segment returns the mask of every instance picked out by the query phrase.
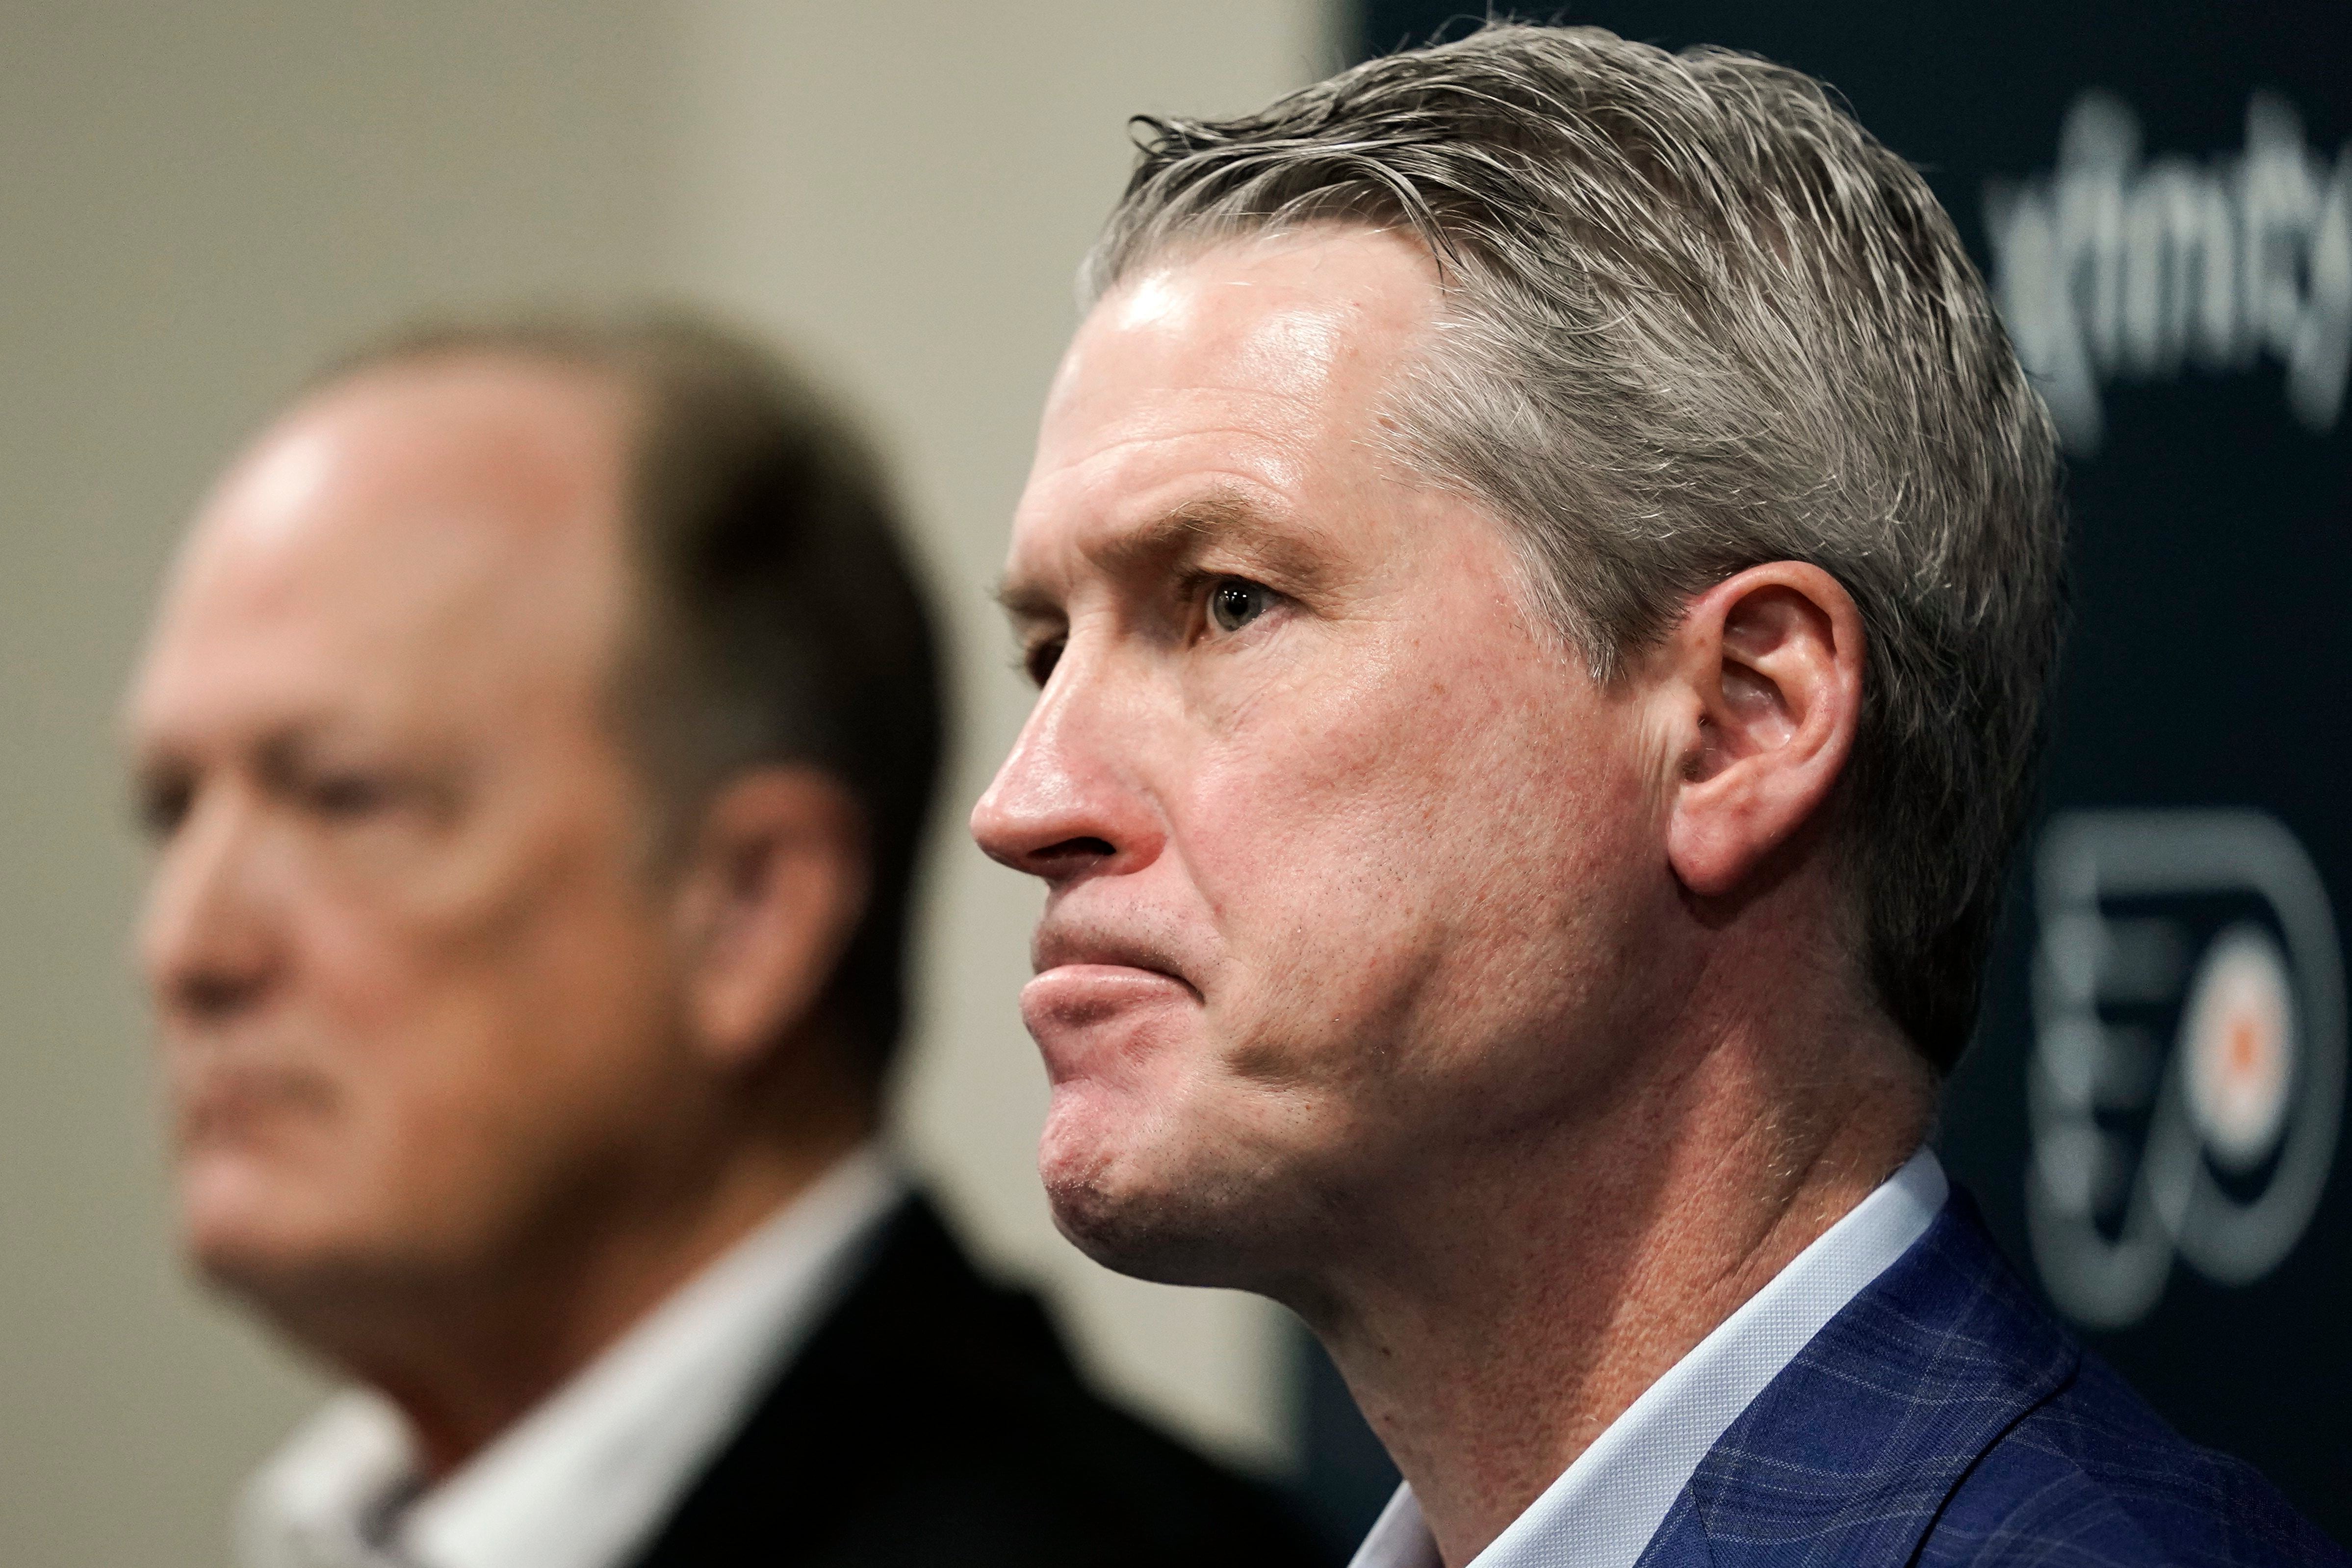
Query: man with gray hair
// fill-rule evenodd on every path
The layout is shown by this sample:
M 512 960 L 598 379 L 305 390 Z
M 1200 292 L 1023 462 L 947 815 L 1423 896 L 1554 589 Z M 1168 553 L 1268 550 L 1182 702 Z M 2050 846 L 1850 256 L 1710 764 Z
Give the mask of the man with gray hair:
M 1024 1009 L 1055 1086 L 1040 1164 L 1062 1228 L 1100 1260 L 1145 1278 L 1262 1291 L 1312 1325 L 1407 1480 L 1357 1558 L 1364 1565 L 2343 1561 L 2255 1475 L 2179 1438 L 2032 1301 L 1926 1147 L 1941 1082 L 1969 1040 L 2063 617 L 2062 536 L 2052 430 L 1945 215 L 1917 176 L 1801 74 L 1720 50 L 1672 55 L 1595 30 L 1494 26 L 1460 42 L 1369 62 L 1234 121 L 1150 120 L 1139 168 L 1086 273 L 1091 306 L 1051 393 L 1003 593 L 1040 696 L 972 825 L 987 852 L 1046 883 Z

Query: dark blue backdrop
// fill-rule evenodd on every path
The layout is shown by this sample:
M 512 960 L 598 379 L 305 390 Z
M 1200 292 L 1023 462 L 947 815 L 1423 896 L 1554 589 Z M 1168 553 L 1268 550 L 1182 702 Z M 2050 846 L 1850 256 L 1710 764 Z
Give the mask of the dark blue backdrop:
M 2076 624 L 2061 678 L 2043 811 L 2022 858 L 1977 1042 L 1950 1087 L 1939 1145 L 1950 1171 L 1977 1193 L 2011 1253 L 2086 1337 L 2190 1437 L 2249 1457 L 2338 1538 L 2352 1539 L 2352 1351 L 2343 1327 L 2352 1283 L 2352 1181 L 2335 1155 L 2343 1099 L 2343 939 L 2333 920 L 2352 883 L 2352 821 L 2345 810 L 2352 641 L 2340 608 L 2352 578 L 2344 386 L 2352 307 L 2352 7 L 2336 4 L 2191 5 L 2179 0 L 1776 5 L 1630 0 L 1579 5 L 1567 16 L 1668 47 L 1715 42 L 1781 59 L 1831 81 L 1877 134 L 1925 170 L 1985 271 L 2068 437 Z M 1360 1531 L 1394 1479 L 1326 1364 L 1302 1348 L 1308 1488 L 1339 1536 Z M 1367 0 L 1359 52 L 1378 53 L 1467 26 L 1453 5 Z

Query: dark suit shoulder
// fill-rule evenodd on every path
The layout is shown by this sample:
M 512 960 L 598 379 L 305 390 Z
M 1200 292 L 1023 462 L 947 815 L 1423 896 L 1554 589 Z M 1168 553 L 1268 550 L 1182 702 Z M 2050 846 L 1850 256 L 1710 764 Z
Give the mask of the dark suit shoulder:
M 710 1561 L 710 1553 L 811 1565 L 1177 1563 L 1297 1564 L 1325 1561 L 1287 1510 L 1269 1490 L 1213 1464 L 1095 1396 L 1084 1385 L 1036 1300 L 982 1280 L 925 1201 L 913 1199 L 887 1222 L 858 1281 L 812 1337 L 692 1492 L 643 1562 L 650 1568 Z
M 1932 1568 L 2151 1568 L 2177 1564 L 2336 1564 L 2347 1558 L 2247 1466 L 2189 1444 L 2057 1322 L 2000 1255 L 1966 1194 L 1958 1191 L 1910 1249 L 1832 1319 L 1735 1421 L 1702 1463 L 1643 1561 L 1653 1565 L 1706 1563 L 1722 1568 L 1799 1562 Z
M 1953 1495 L 1922 1555 L 1922 1564 L 2074 1563 L 2108 1565 L 2229 1564 L 2260 1568 L 2352 1563 L 2347 1554 L 2299 1513 L 2253 1467 L 2182 1438 L 2106 1364 L 2085 1354 L 2075 1376 L 2029 1412 L 1985 1454 Z

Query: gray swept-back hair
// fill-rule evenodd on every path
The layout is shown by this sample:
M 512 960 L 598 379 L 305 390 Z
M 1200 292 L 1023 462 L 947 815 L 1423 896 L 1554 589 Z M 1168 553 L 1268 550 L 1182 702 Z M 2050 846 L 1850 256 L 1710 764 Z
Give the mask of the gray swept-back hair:
M 1089 301 L 1164 251 L 1328 221 L 1412 229 L 1438 260 L 1444 302 L 1433 348 L 1387 411 L 1390 436 L 1415 467 L 1480 498 L 1511 528 L 1535 598 L 1604 681 L 1675 623 L 1691 596 L 1749 566 L 1782 559 L 1817 564 L 1852 593 L 1867 632 L 1864 712 L 1836 808 L 1843 865 L 1863 967 L 1890 1016 L 1940 1072 L 1954 1064 L 1971 1031 L 2009 858 L 2028 805 L 2046 685 L 2063 620 L 2063 535 L 2053 431 L 1947 216 L 1916 171 L 1868 134 L 1812 78 L 1757 58 L 1709 47 L 1672 54 L 1596 29 L 1495 25 L 1456 42 L 1371 60 L 1232 121 L 1140 119 L 1139 164 L 1080 277 Z

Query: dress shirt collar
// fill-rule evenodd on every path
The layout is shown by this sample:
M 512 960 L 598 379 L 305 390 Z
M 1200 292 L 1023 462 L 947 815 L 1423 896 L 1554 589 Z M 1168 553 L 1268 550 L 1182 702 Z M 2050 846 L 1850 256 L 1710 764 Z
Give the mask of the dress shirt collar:
M 352 1389 L 332 1400 L 253 1480 L 239 1510 L 240 1556 L 252 1568 L 605 1568 L 625 1559 L 664 1518 L 742 1419 L 754 1398 L 854 1280 L 877 1223 L 905 1193 L 903 1177 L 871 1145 L 848 1156 L 685 1285 L 458 1471 L 428 1490 L 417 1487 L 414 1443 L 402 1417 L 376 1394 Z
M 1918 1239 L 1945 1202 L 1948 1185 L 1935 1155 L 1923 1147 L 1905 1166 L 1817 1239 L 1646 1390 L 1514 1521 L 1474 1561 L 1475 1568 L 1632 1568 L 1709 1450 L 1740 1414 L 1823 1326 Z M 1441 1559 L 1409 1484 L 1399 1488 L 1352 1560 L 1349 1568 L 1438 1568 Z

